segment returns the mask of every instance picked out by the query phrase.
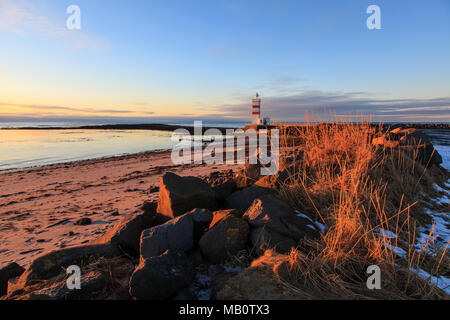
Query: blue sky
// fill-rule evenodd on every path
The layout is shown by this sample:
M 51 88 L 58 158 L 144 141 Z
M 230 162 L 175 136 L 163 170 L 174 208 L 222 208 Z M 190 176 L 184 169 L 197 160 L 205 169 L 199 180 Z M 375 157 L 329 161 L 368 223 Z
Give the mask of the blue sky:
M 245 120 L 250 117 L 251 96 L 257 91 L 263 96 L 263 114 L 279 120 L 302 120 L 306 110 L 320 115 L 324 110 L 338 114 L 372 114 L 375 121 L 450 121 L 450 0 L 422 1 L 331 1 L 309 1 L 183 0 L 177 1 L 33 0 L 0 0 L 0 119 L 4 121 L 33 119 L 104 119 L 146 122 L 170 121 L 174 119 L 216 119 Z M 66 30 L 67 7 L 73 4 L 80 6 L 82 29 L 77 31 Z M 381 30 L 368 30 L 366 8 L 374 4 L 381 8 Z

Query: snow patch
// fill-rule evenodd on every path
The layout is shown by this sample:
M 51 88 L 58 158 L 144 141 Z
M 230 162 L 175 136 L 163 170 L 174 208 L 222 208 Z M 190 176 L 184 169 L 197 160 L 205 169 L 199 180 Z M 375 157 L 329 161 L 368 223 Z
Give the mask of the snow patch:
M 393 245 L 389 243 L 385 243 L 385 246 L 392 252 L 396 255 L 404 259 L 406 259 L 408 254 L 407 253 L 405 250 L 399 247 Z
M 308 225 L 307 226 L 313 229 L 317 229 L 323 234 L 327 234 L 326 233 L 328 230 L 328 228 L 323 224 L 317 221 L 312 220 L 310 217 L 304 214 L 297 210 L 295 210 L 296 215 L 299 217 L 309 220 L 313 225 L 314 226 Z M 315 228 L 314 227 L 315 225 Z
M 375 228 L 375 233 L 378 233 L 376 234 L 381 235 L 391 239 L 393 239 L 397 238 L 396 234 L 388 230 L 386 230 L 382 228 L 377 228 L 376 230 Z
M 435 212 L 429 209 L 425 209 L 425 213 L 431 216 L 434 222 L 434 234 L 441 239 L 445 241 L 445 245 L 450 238 L 450 228 L 449 230 L 450 225 L 445 218 L 446 218 L 450 217 L 448 213 L 443 213 Z
M 438 145 L 436 145 L 435 148 L 437 152 L 441 155 L 443 163 L 440 165 L 443 167 L 449 171 L 450 171 L 450 146 Z
M 415 269 L 413 268 L 410 270 L 416 273 L 422 278 L 430 281 L 430 282 L 446 292 L 448 294 L 450 294 L 450 279 L 443 276 L 435 277 L 437 276 L 432 276 L 428 273 L 425 271 L 421 269 Z

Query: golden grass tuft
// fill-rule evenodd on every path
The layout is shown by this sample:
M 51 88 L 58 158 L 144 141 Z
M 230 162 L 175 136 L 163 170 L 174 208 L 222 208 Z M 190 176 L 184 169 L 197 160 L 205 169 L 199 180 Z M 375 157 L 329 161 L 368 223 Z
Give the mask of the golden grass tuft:
M 406 153 L 400 148 L 373 146 L 372 139 L 386 135 L 386 127 L 372 125 L 369 118 L 353 122 L 346 118 L 340 118 L 332 123 L 312 123 L 299 127 L 283 127 L 281 149 L 288 154 L 303 152 L 302 160 L 296 163 L 290 178 L 280 189 L 280 195 L 300 211 L 315 215 L 317 220 L 328 226 L 328 232 L 318 241 L 305 241 L 299 249 L 292 252 L 287 262 L 277 269 L 280 281 L 304 298 L 331 298 L 346 299 L 379 298 L 406 299 L 411 298 L 432 299 L 448 297 L 445 292 L 414 274 L 413 270 L 423 269 L 433 276 L 450 273 L 449 258 L 445 248 L 430 249 L 434 235 L 432 230 L 421 249 L 416 250 L 417 227 L 432 224 L 432 219 L 426 214 L 420 200 L 434 194 L 433 183 L 441 183 L 450 177 L 438 167 L 426 168 L 416 160 L 418 152 L 415 145 Z M 376 264 L 382 269 L 382 290 L 368 290 L 366 286 L 367 266 Z M 397 253 L 392 247 L 397 247 L 406 252 L 404 256 Z M 391 231 L 396 237 L 388 236 Z M 306 256 L 301 252 L 310 252 Z

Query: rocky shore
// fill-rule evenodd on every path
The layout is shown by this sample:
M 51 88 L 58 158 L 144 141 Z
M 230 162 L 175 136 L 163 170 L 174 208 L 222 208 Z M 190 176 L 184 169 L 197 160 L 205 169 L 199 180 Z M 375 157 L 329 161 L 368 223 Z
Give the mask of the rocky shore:
M 289 254 L 293 248 L 307 248 L 306 243 L 327 235 L 328 227 L 311 212 L 300 212 L 279 196 L 280 186 L 300 173 L 296 170 L 303 159 L 303 154 L 299 149 L 282 153 L 279 172 L 273 176 L 260 176 L 261 165 L 246 164 L 243 168 L 223 168 L 204 174 L 196 175 L 193 169 L 187 177 L 175 172 L 166 172 L 161 175 L 157 184 L 150 185 L 143 177 L 142 173 L 133 172 L 137 178 L 128 186 L 151 191 L 151 195 L 141 204 L 133 203 L 133 209 L 119 220 L 101 236 L 82 244 L 60 249 L 38 256 L 25 269 L 13 262 L 0 269 L 0 295 L 3 299 L 38 300 L 102 299 L 115 300 L 135 299 L 144 300 L 167 299 L 296 299 L 296 293 L 285 289 L 272 276 L 264 276 L 264 268 L 284 268 L 289 266 Z M 424 167 L 438 167 L 443 161 L 426 137 L 417 130 L 397 128 L 375 138 L 369 143 L 381 150 L 399 150 L 414 158 Z M 71 265 L 80 266 L 82 273 L 80 290 L 68 290 L 66 283 L 68 275 L 65 271 Z M 418 154 L 412 152 L 412 144 L 420 145 Z

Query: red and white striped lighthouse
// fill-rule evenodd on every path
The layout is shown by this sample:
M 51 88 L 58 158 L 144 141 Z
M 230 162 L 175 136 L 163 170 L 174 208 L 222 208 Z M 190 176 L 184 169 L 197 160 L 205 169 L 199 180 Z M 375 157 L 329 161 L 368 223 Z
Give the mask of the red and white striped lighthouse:
M 256 93 L 252 101 L 253 102 L 252 113 L 252 124 L 256 124 L 257 125 L 261 124 L 261 98 L 260 98 L 258 93 Z

